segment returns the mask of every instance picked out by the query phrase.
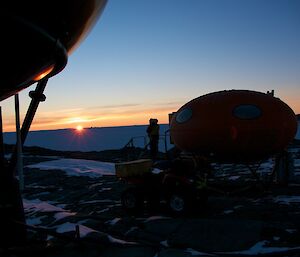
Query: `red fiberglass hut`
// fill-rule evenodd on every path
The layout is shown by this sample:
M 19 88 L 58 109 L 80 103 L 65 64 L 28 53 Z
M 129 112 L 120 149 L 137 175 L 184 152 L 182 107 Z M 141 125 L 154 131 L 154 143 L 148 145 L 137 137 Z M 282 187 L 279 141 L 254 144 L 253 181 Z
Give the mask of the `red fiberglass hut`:
M 297 128 L 297 122 L 296 117 L 293 111 L 289 106 L 279 99 L 270 94 L 246 90 L 231 90 L 216 92 L 201 96 L 183 105 L 172 118 L 170 128 L 171 137 L 177 147 L 182 150 L 210 156 L 219 160 L 240 162 L 247 161 L 255 161 L 260 160 L 285 149 L 295 136 Z

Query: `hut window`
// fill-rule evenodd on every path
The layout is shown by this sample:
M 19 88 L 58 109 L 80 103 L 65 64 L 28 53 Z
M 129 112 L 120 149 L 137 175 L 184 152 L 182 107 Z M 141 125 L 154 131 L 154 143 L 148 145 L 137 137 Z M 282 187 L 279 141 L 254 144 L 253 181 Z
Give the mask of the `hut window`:
M 240 119 L 255 119 L 261 116 L 262 112 L 260 108 L 255 105 L 247 104 L 243 105 L 240 105 L 234 108 L 233 113 L 234 116 Z
M 176 114 L 176 121 L 179 123 L 184 123 L 191 119 L 192 115 L 192 111 L 191 108 L 185 108 L 183 109 L 179 112 Z

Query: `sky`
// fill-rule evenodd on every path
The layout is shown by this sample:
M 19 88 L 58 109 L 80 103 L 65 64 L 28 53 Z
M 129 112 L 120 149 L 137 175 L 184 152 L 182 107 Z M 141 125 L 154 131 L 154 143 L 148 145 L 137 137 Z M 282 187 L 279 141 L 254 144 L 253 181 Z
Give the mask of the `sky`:
M 168 123 L 168 113 L 176 111 L 185 103 L 204 94 L 227 89 L 245 89 L 266 92 L 273 89 L 276 96 L 288 104 L 296 113 L 300 113 L 300 1 L 295 0 L 127 0 L 109 0 L 103 13 L 86 38 L 70 56 L 66 68 L 60 73 L 49 80 L 45 93 L 47 100 L 41 103 L 30 130 L 45 130 L 81 127 L 99 127 L 147 124 L 150 118 L 158 118 L 159 123 Z M 1 102 L 4 131 L 15 131 L 14 102 L 13 97 Z M 20 92 L 21 114 L 21 121 L 25 115 L 30 99 L 27 92 L 34 89 L 36 84 Z

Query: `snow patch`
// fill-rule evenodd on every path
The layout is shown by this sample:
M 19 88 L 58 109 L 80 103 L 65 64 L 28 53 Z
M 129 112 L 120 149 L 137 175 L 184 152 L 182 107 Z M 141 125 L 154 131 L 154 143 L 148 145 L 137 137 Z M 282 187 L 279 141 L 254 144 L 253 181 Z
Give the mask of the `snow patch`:
M 245 207 L 242 205 L 237 205 L 232 208 L 236 209 L 239 209 Z
M 26 218 L 26 223 L 29 225 L 38 225 L 42 224 L 42 220 L 41 222 L 42 219 L 48 217 L 46 216 L 41 216 L 37 217 L 32 218 L 34 217 L 32 217 Z
M 120 218 L 114 218 L 114 219 L 106 221 L 105 223 L 113 226 L 114 225 L 120 221 L 122 219 Z
M 106 209 L 103 209 L 95 212 L 99 214 L 100 213 L 106 212 L 110 210 L 109 208 L 104 208 Z
M 226 210 L 222 213 L 226 214 L 230 214 L 234 212 L 233 210 Z
M 209 254 L 204 252 L 200 252 L 191 248 L 188 248 L 184 251 L 187 253 L 194 256 L 217 256 L 213 254 Z
M 237 180 L 241 177 L 239 176 L 231 176 L 227 179 L 230 180 L 234 180 L 232 181 Z
M 98 232 L 90 228 L 83 225 L 74 224 L 74 223 L 67 222 L 57 226 L 56 232 L 58 233 L 62 233 L 74 231 L 75 233 L 76 229 L 76 226 L 80 227 L 79 228 L 80 235 L 81 237 L 85 237 L 88 234 L 92 232 Z
M 69 212 L 59 212 L 54 215 L 54 216 L 56 220 L 56 221 L 67 217 L 75 215 L 77 213 Z
M 37 225 L 41 224 L 41 219 L 46 216 L 38 217 L 32 217 L 39 213 L 48 213 L 55 212 L 54 217 L 56 221 L 64 218 L 67 217 L 75 215 L 77 213 L 70 212 L 60 207 L 50 204 L 51 203 L 41 201 L 38 199 L 31 200 L 23 199 L 23 204 L 26 215 L 27 213 L 26 222 L 29 224 L 33 225 Z
M 166 239 L 165 241 L 161 241 L 160 244 L 166 247 L 169 247 L 168 241 Z
M 294 167 L 300 167 L 300 159 L 294 159 Z
M 291 234 L 294 233 L 295 233 L 299 230 L 295 229 L 287 229 L 284 231 L 286 231 Z
M 104 175 L 115 175 L 115 164 L 113 163 L 94 161 L 90 160 L 74 159 L 58 159 L 60 160 L 47 161 L 39 163 L 25 166 L 31 168 L 37 168 L 41 170 L 61 170 L 65 172 L 70 176 L 87 176 L 93 178 L 100 177 Z
M 290 250 L 295 250 L 300 249 L 300 247 L 266 247 L 266 244 L 269 243 L 269 242 L 265 240 L 257 243 L 249 249 L 248 250 L 229 252 L 223 252 L 221 253 L 232 254 L 238 254 L 253 255 L 264 254 L 273 253 L 284 252 Z
M 300 196 L 292 196 L 280 195 L 282 196 L 278 196 L 274 198 L 273 197 L 273 201 L 280 204 L 284 204 L 288 205 L 292 203 L 295 203 L 300 204 Z
M 154 174 L 158 174 L 162 172 L 163 172 L 163 170 L 156 168 L 154 168 L 151 172 Z
M 133 226 L 135 227 L 131 227 L 128 231 L 125 232 L 125 236 L 126 236 L 132 232 L 139 229 L 137 228 L 139 227 Z
M 169 219 L 169 217 L 161 216 L 152 216 L 148 218 L 144 221 L 145 223 L 150 221 L 157 220 L 165 219 Z
M 110 203 L 115 201 L 108 199 L 103 199 L 101 200 L 96 200 L 84 201 L 82 200 L 78 203 L 81 204 L 87 204 L 102 203 Z
M 50 204 L 46 202 L 41 201 L 37 199 L 31 200 L 23 199 L 23 204 L 25 211 L 30 213 L 32 214 L 38 212 L 65 212 L 65 210 L 61 208 Z
M 124 244 L 128 245 L 128 244 L 130 245 L 134 245 L 138 244 L 135 242 L 131 242 L 119 239 L 116 238 L 109 235 L 108 234 L 108 238 L 111 243 L 119 244 L 126 245 Z

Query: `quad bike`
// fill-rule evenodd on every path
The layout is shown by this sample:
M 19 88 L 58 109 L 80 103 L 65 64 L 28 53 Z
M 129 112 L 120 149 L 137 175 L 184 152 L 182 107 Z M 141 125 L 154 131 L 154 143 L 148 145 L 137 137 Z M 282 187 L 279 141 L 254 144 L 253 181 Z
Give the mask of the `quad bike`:
M 130 212 L 135 213 L 142 212 L 146 207 L 149 211 L 156 210 L 162 206 L 165 206 L 170 213 L 174 215 L 180 215 L 188 212 L 197 207 L 205 205 L 207 198 L 207 191 L 205 187 L 205 181 L 199 176 L 192 172 L 186 172 L 187 167 L 183 170 L 173 169 L 169 167 L 162 170 L 156 169 L 157 165 L 151 166 L 148 165 L 148 171 L 144 172 L 143 165 L 137 165 L 137 170 L 141 172 L 134 172 L 123 176 L 117 173 L 118 177 L 127 185 L 121 196 L 121 201 L 123 208 Z M 127 163 L 127 165 L 131 165 L 132 163 Z

